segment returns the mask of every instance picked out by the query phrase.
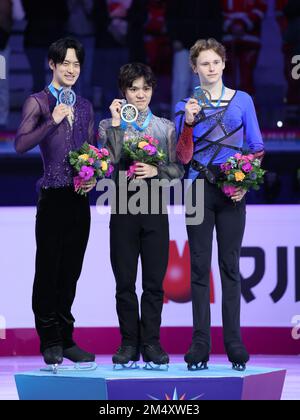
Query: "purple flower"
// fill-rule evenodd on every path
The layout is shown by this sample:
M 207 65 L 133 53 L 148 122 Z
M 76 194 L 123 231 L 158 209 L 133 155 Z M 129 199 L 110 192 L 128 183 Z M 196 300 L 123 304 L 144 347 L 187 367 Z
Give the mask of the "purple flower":
M 110 177 L 113 172 L 114 172 L 114 167 L 111 163 L 105 175 L 106 177 Z
M 148 155 L 152 156 L 156 154 L 157 150 L 156 147 L 155 147 L 151 145 L 148 145 L 144 147 L 144 149 L 148 154 Z
M 247 163 L 246 163 L 242 166 L 242 170 L 246 173 L 248 173 L 252 171 L 253 167 L 248 161 Z
M 82 166 L 82 167 L 79 173 L 79 177 L 84 181 L 89 181 L 94 175 L 94 170 L 91 168 L 87 166 Z
M 232 186 L 224 185 L 222 188 L 222 190 L 226 196 L 230 197 L 233 196 L 236 191 L 236 187 Z
M 232 169 L 232 165 L 229 163 L 225 163 L 221 165 L 221 170 L 224 172 L 230 171 Z
M 254 181 L 257 179 L 257 174 L 254 172 L 250 174 L 250 179 Z

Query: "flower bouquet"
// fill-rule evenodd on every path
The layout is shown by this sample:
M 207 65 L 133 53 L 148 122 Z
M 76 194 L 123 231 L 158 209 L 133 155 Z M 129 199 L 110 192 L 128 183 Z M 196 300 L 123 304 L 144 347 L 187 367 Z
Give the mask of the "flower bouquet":
M 264 176 L 266 171 L 261 168 L 261 161 L 251 154 L 247 155 L 243 155 L 238 153 L 227 160 L 227 162 L 221 165 L 221 175 L 217 184 L 228 197 L 233 196 L 237 188 L 241 188 L 247 191 L 251 189 L 259 190 L 264 181 Z
M 100 178 L 109 177 L 112 173 L 114 169 L 113 165 L 111 164 L 110 155 L 107 149 L 98 149 L 91 145 L 86 142 L 78 151 L 73 151 L 69 153 L 69 159 L 70 163 L 73 168 L 76 175 L 74 178 L 74 184 L 75 190 L 78 194 L 82 195 L 86 195 L 83 189 L 84 183 L 95 181 Z
M 123 147 L 123 151 L 126 157 L 135 162 L 130 167 L 127 173 L 127 178 L 134 178 L 135 171 L 136 167 L 136 163 L 139 162 L 155 166 L 157 166 L 161 163 L 165 162 L 166 158 L 166 154 L 159 145 L 159 141 L 150 136 L 145 135 L 140 137 L 130 138 L 124 141 Z

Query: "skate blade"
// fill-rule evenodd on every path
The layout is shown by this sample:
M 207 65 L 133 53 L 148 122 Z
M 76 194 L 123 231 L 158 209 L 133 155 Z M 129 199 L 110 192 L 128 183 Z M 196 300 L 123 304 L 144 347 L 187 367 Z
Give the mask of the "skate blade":
M 48 365 L 45 367 L 40 369 L 41 372 L 45 372 L 52 373 L 55 375 L 58 373 L 59 365 L 57 364 L 53 364 L 55 365 Z
M 114 364 L 113 369 L 118 371 L 127 370 L 136 370 L 140 368 L 137 363 L 138 362 L 132 362 L 128 364 Z
M 246 370 L 246 364 L 241 364 L 233 363 L 232 365 L 232 369 L 238 372 L 245 372 Z
M 208 370 L 208 366 L 207 362 L 203 362 L 200 364 L 201 363 L 195 364 L 189 364 L 188 366 L 188 370 L 191 371 L 199 371 Z
M 90 371 L 95 371 L 98 367 L 97 363 L 93 362 L 89 363 L 77 363 L 73 366 L 66 366 L 52 365 L 45 368 L 43 368 L 39 371 L 46 372 L 51 372 L 49 373 L 57 374 L 63 372 L 69 372 Z
M 144 370 L 155 371 L 168 371 L 169 369 L 169 365 L 167 364 L 161 365 L 157 365 L 151 362 L 146 362 L 145 366 L 143 368 Z

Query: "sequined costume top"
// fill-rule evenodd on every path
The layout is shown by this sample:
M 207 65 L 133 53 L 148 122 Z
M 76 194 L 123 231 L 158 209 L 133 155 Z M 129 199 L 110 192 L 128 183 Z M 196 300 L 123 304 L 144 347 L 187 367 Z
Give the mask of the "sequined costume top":
M 88 100 L 78 96 L 74 109 L 74 123 L 71 125 L 66 117 L 60 124 L 56 124 L 52 116 L 57 100 L 47 87 L 44 90 L 39 93 L 31 95 L 25 102 L 23 109 L 22 121 L 16 135 L 15 144 L 16 151 L 19 153 L 24 153 L 39 145 L 44 167 L 44 174 L 42 179 L 38 182 L 38 186 L 42 188 L 59 188 L 73 185 L 73 173 L 72 168 L 69 163 L 69 152 L 80 148 L 86 140 L 91 144 L 95 144 L 94 133 L 94 118 L 92 106 Z
M 114 175 L 116 177 L 118 170 L 127 170 L 129 164 L 123 153 L 123 139 L 146 135 L 152 136 L 159 141 L 159 146 L 163 149 L 166 154 L 167 158 L 166 162 L 158 166 L 158 177 L 161 179 L 168 179 L 170 180 L 183 177 L 184 173 L 183 166 L 177 161 L 176 152 L 176 133 L 174 124 L 170 121 L 166 119 L 157 117 L 153 115 L 149 125 L 142 133 L 136 129 L 132 125 L 128 125 L 125 130 L 120 127 L 112 127 L 112 119 L 107 119 L 100 122 L 99 131 L 100 142 L 109 149 L 112 159 L 116 169 Z M 140 113 L 137 121 L 137 125 L 142 126 L 148 116 L 149 110 Z
M 178 157 L 183 163 L 188 164 L 192 158 L 204 166 L 219 165 L 227 161 L 228 158 L 239 152 L 243 151 L 244 139 L 245 139 L 249 150 L 259 158 L 263 156 L 264 152 L 264 146 L 262 136 L 260 131 L 252 98 L 247 93 L 237 90 L 231 100 L 227 101 L 222 101 L 222 105 L 218 107 L 206 106 L 202 109 L 193 127 L 188 127 L 185 123 L 185 107 L 188 100 L 184 100 L 178 103 L 176 107 L 176 129 L 179 140 L 177 148 Z M 188 174 L 188 178 L 195 180 L 200 173 L 190 167 Z

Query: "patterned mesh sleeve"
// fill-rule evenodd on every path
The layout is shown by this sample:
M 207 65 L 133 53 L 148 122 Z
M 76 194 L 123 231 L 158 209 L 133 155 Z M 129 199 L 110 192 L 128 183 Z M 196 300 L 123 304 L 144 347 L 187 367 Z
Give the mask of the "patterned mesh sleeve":
M 99 129 L 99 138 L 102 146 L 107 148 L 110 153 L 112 164 L 118 164 L 121 158 L 124 133 L 121 127 L 111 127 L 111 120 L 107 119 L 100 122 Z
M 52 116 L 44 122 L 40 123 L 41 113 L 41 109 L 39 104 L 37 100 L 32 96 L 26 100 L 23 109 L 22 116 L 22 120 L 19 128 L 16 135 L 15 142 L 15 148 L 18 153 L 24 153 L 30 150 L 35 147 L 40 143 L 49 135 L 56 130 L 58 126 L 53 119 Z
M 179 138 L 179 139 L 176 150 L 177 156 L 180 162 L 184 163 L 182 164 L 187 164 L 192 160 L 194 148 L 193 139 L 193 127 L 185 124 L 182 132 Z
M 160 179 L 166 179 L 170 180 L 175 179 L 181 179 L 184 175 L 184 169 L 181 163 L 178 161 L 176 153 L 176 134 L 175 127 L 173 123 L 168 122 L 167 146 L 168 150 L 168 163 L 159 165 L 158 170 L 158 175 Z
M 88 130 L 88 140 L 89 144 L 96 146 L 97 145 L 95 133 L 94 128 L 94 114 L 93 107 L 94 106 L 90 105 L 90 120 Z

